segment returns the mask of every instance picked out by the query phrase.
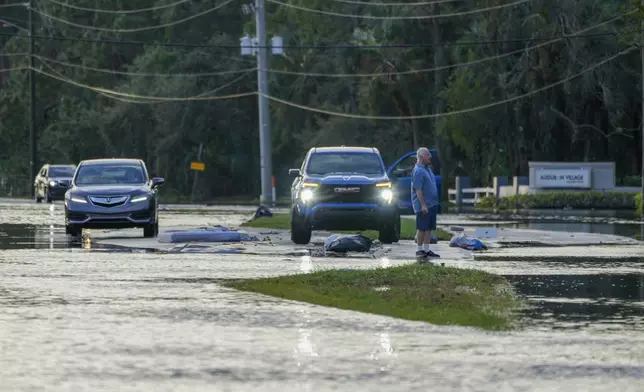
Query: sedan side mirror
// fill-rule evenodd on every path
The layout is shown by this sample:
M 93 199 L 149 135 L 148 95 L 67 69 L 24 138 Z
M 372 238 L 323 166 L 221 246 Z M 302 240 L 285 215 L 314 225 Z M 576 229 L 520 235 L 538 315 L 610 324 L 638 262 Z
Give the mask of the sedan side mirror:
M 157 187 L 163 185 L 165 182 L 164 178 L 159 177 L 156 177 L 152 178 L 152 187 Z
M 300 177 L 301 175 L 301 173 L 299 169 L 289 169 L 289 173 L 288 171 L 290 177 Z

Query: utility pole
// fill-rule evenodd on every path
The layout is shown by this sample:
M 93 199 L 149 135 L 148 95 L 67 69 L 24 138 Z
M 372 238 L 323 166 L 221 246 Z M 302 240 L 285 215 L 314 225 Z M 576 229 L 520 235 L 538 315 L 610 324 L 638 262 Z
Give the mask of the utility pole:
M 642 105 L 641 122 L 642 126 L 641 135 L 641 156 L 642 160 L 641 165 L 641 186 L 640 193 L 642 205 L 642 209 L 641 213 L 640 218 L 643 221 L 641 225 L 641 240 L 644 241 L 644 39 L 640 38 L 641 69 L 642 98 Z M 640 15 L 641 21 L 641 30 L 644 31 L 644 16 Z M 643 7 L 644 7 L 644 0 L 640 0 Z
M 271 142 L 270 121 L 269 102 L 266 96 L 268 93 L 268 55 L 265 25 L 265 4 L 264 0 L 256 0 L 255 14 L 256 16 L 256 36 L 258 48 L 258 87 L 259 125 L 260 144 L 261 178 L 261 190 L 260 203 L 273 202 L 272 197 L 272 149 Z
M 254 6 L 242 5 L 242 10 L 246 15 L 254 11 L 256 19 L 256 37 L 243 36 L 240 40 L 241 54 L 257 56 L 258 105 L 259 111 L 260 160 L 261 193 L 259 202 L 264 203 L 275 202 L 275 185 L 272 170 L 272 144 L 270 128 L 270 116 L 268 96 L 268 51 L 265 18 L 265 0 L 255 0 Z M 282 37 L 274 35 L 271 39 L 271 50 L 273 55 L 284 55 Z
M 29 0 L 28 7 L 29 41 L 29 66 L 30 102 L 30 136 L 30 177 L 29 181 L 32 182 L 36 176 L 37 164 L 36 127 L 36 89 L 35 80 L 36 76 L 34 71 L 35 65 L 34 61 L 35 49 L 34 34 L 33 11 L 33 4 L 34 0 Z M 35 196 L 34 191 L 35 191 L 34 187 L 30 187 L 31 189 L 32 196 Z

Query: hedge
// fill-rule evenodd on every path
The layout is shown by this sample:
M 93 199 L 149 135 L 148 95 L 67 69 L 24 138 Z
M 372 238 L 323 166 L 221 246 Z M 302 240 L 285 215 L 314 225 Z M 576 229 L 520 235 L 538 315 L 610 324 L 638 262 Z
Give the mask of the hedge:
M 641 208 L 641 198 L 640 194 L 629 192 L 611 192 L 592 191 L 588 192 L 553 192 L 534 194 L 524 194 L 502 198 L 498 198 L 491 196 L 482 198 L 477 202 L 476 206 L 480 208 L 498 209 L 502 210 L 507 209 L 514 209 L 516 207 L 520 209 L 561 209 L 565 208 L 582 209 L 636 209 Z
M 637 214 L 640 215 L 641 215 L 644 208 L 644 198 L 641 192 L 640 194 L 636 194 L 635 198 L 637 206 Z

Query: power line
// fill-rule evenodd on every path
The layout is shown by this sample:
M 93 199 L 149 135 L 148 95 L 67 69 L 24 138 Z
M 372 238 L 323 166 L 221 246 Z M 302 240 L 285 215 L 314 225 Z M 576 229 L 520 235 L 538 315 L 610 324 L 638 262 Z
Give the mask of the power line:
M 30 54 L 31 53 L 25 52 L 8 53 L 4 53 L 0 52 L 0 57 L 10 57 L 25 56 L 29 56 Z
M 573 75 L 554 83 L 518 96 L 471 108 L 441 113 L 406 116 L 377 116 L 353 114 L 321 109 L 299 104 L 268 95 L 263 94 L 267 99 L 303 110 L 340 117 L 376 120 L 406 120 L 436 118 L 469 113 L 517 101 L 537 94 L 577 78 L 596 69 L 605 64 L 636 49 L 636 47 L 632 46 L 593 65 Z M 158 103 L 182 101 L 204 101 L 240 98 L 258 94 L 258 91 L 217 96 L 203 96 L 204 92 L 196 96 L 182 97 L 162 97 L 141 95 L 129 93 L 124 93 L 112 90 L 80 83 L 66 77 L 54 75 L 37 68 L 33 68 L 34 71 L 54 79 L 104 95 L 112 98 L 134 103 Z M 229 86 L 251 72 L 249 72 L 215 90 Z M 28 69 L 31 67 L 17 67 L 0 71 Z M 149 102 L 139 101 L 144 100 Z
M 270 69 L 266 71 L 277 74 L 293 75 L 313 77 L 330 77 L 337 78 L 360 77 L 372 77 L 402 75 L 424 73 L 478 64 L 522 53 L 557 42 L 565 38 L 574 38 L 591 37 L 609 35 L 615 35 L 615 33 L 600 33 L 586 34 L 586 32 L 613 22 L 636 11 L 632 11 L 625 14 L 619 15 L 599 23 L 580 30 L 575 33 L 568 35 L 563 35 L 558 38 L 539 44 L 493 56 L 486 57 L 466 62 L 437 67 L 399 71 L 367 73 L 321 73 L 281 70 Z M 132 76 L 155 76 L 159 77 L 164 76 L 190 77 L 211 76 L 243 73 L 257 70 L 256 67 L 238 70 L 231 70 L 201 73 L 153 73 L 120 71 L 93 67 L 58 60 L 38 55 L 33 55 L 40 60 L 76 68 L 98 72 Z M 0 56 L 28 56 L 30 53 L 5 53 Z
M 539 41 L 557 39 L 565 39 L 582 38 L 606 36 L 615 36 L 616 32 L 601 33 L 572 35 L 556 35 L 548 37 L 538 37 L 522 38 L 499 40 L 491 40 L 431 43 L 392 44 L 370 45 L 283 45 L 282 49 L 293 49 L 300 50 L 319 49 L 323 50 L 346 49 L 364 50 L 373 49 L 428 48 L 439 46 L 448 46 L 448 47 L 493 45 L 513 43 L 524 43 L 532 41 Z M 33 35 L 33 39 L 67 41 L 93 43 L 100 44 L 131 45 L 165 47 L 190 48 L 207 48 L 230 49 L 239 50 L 239 45 L 199 44 L 142 41 L 122 40 L 91 39 L 79 37 L 49 36 Z M 5 36 L 25 38 L 29 38 L 27 35 L 11 33 L 0 32 L 0 36 Z M 638 11 L 633 11 L 611 19 L 614 20 Z M 255 46 L 259 49 L 263 46 Z
M 471 10 L 444 14 L 426 15 L 396 16 L 380 16 L 342 13 L 315 9 L 295 5 L 276 0 L 265 0 L 265 1 L 286 7 L 296 9 L 302 11 L 332 16 L 345 17 L 360 19 L 387 20 L 418 20 L 433 19 L 463 16 L 496 10 L 502 9 L 518 5 L 532 1 L 533 0 L 519 0 L 512 3 Z
M 169 27 L 189 21 L 210 13 L 222 8 L 235 0 L 226 0 L 222 3 L 209 9 L 182 19 L 158 25 L 126 29 L 119 29 L 105 28 L 87 25 L 79 24 L 54 16 L 37 9 L 32 10 L 36 12 L 42 16 L 77 28 L 107 32 L 120 33 L 129 33 L 146 31 Z
M 257 71 L 256 67 L 244 69 L 196 73 L 156 73 L 136 72 L 120 71 L 102 68 L 91 67 L 79 64 L 62 61 L 39 55 L 35 55 L 35 57 L 44 62 L 49 62 L 68 67 L 92 71 L 117 75 L 132 76 L 161 77 L 194 77 L 217 76 Z
M 133 94 L 126 94 L 106 89 L 83 84 L 66 77 L 45 62 L 39 59 L 40 62 L 58 76 L 46 75 L 56 79 L 73 85 L 79 87 L 87 89 L 105 97 L 119 101 L 128 103 L 143 104 L 157 104 L 166 103 L 170 101 L 185 100 L 184 98 L 170 97 L 137 96 Z M 239 96 L 209 96 L 236 83 L 253 72 L 252 70 L 214 89 L 197 95 L 193 97 L 185 97 L 191 100 L 207 100 L 200 98 L 204 97 L 208 100 L 235 98 Z
M 113 10 L 101 9 L 82 7 L 67 3 L 65 3 L 55 0 L 45 0 L 51 3 L 64 7 L 77 10 L 91 12 L 113 14 L 130 14 L 161 10 L 190 2 L 193 0 L 182 0 L 174 2 L 169 4 L 145 8 L 140 9 L 128 10 Z
M 357 5 L 374 6 L 381 6 L 385 7 L 398 6 L 425 6 L 441 4 L 458 2 L 462 2 L 464 0 L 439 0 L 424 2 L 411 2 L 407 3 L 403 2 L 372 2 L 368 1 L 348 0 L 332 0 L 332 1 L 340 3 Z
M 578 73 L 559 81 L 543 87 L 518 96 L 471 108 L 441 113 L 405 116 L 376 116 L 352 114 L 316 108 L 304 105 L 297 104 L 289 101 L 267 95 L 264 96 L 273 101 L 300 109 L 317 113 L 334 116 L 359 119 L 380 120 L 407 120 L 437 118 L 455 115 L 465 114 L 513 102 L 539 93 L 545 91 L 579 77 L 611 61 L 636 49 L 636 47 L 630 47 L 593 65 Z
M 257 94 L 255 92 L 250 92 L 224 95 L 220 96 L 203 96 L 173 97 L 162 97 L 141 95 L 129 93 L 124 93 L 112 90 L 80 83 L 65 77 L 55 75 L 34 67 L 32 70 L 48 77 L 79 87 L 99 93 L 104 93 L 120 97 L 131 99 L 137 99 L 154 101 L 159 102 L 204 101 L 220 100 L 229 99 L 240 98 Z
M 376 77 L 425 73 L 454 68 L 478 64 L 507 57 L 517 54 L 524 53 L 557 42 L 565 38 L 557 38 L 546 42 L 494 56 L 490 56 L 466 62 L 447 65 L 443 66 L 420 69 L 414 69 L 402 71 L 388 72 L 366 73 L 349 74 L 347 73 L 316 73 L 269 69 L 268 72 L 279 74 L 318 77 L 347 78 L 348 77 Z M 627 14 L 618 16 L 583 29 L 574 34 L 567 36 L 566 38 L 588 37 L 593 36 L 611 34 L 615 33 L 582 34 L 583 33 L 613 22 Z
M 0 69 L 0 73 L 10 72 L 15 71 L 26 70 L 30 68 L 25 66 L 21 66 L 19 67 L 15 67 Z

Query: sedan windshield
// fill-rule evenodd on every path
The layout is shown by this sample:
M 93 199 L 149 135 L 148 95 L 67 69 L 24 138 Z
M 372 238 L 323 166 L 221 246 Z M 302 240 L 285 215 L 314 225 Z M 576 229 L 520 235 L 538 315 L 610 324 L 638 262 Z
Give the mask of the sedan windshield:
M 50 176 L 48 177 L 71 177 L 74 175 L 75 167 L 73 166 L 50 166 L 48 175 Z
M 381 175 L 384 171 L 381 162 L 377 154 L 373 153 L 357 153 L 339 152 L 337 153 L 314 153 L 310 158 L 306 170 L 309 175 L 346 174 L 354 174 Z
M 119 164 L 115 165 L 104 164 L 106 165 L 88 165 L 80 167 L 76 176 L 75 183 L 77 185 L 121 184 L 142 184 L 146 182 L 146 176 L 141 166 L 136 164 L 128 165 Z

